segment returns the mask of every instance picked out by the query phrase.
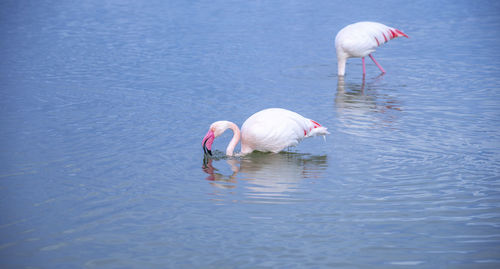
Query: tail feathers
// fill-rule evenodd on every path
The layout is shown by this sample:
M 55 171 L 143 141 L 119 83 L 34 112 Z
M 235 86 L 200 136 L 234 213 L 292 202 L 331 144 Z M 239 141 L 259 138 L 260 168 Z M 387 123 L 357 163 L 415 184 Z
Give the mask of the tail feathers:
M 377 43 L 377 47 L 395 38 L 400 37 L 404 37 L 408 38 L 410 37 L 403 32 L 401 30 L 385 26 L 387 27 L 386 29 L 381 31 L 376 34 L 374 34 L 374 38 Z
M 407 35 L 400 30 L 396 29 L 392 29 L 390 30 L 391 34 L 391 39 L 398 37 L 400 37 L 405 36 L 403 37 L 409 38 L 408 35 Z
M 316 121 L 309 119 L 312 124 L 312 125 L 309 130 L 309 131 L 304 130 L 304 136 L 306 137 L 310 137 L 314 136 L 323 135 L 323 136 L 329 134 L 326 127 L 324 127 Z
M 331 134 L 327 131 L 327 128 L 322 126 L 318 126 L 318 127 L 311 129 L 309 133 L 307 133 L 306 137 L 310 137 L 315 136 Z

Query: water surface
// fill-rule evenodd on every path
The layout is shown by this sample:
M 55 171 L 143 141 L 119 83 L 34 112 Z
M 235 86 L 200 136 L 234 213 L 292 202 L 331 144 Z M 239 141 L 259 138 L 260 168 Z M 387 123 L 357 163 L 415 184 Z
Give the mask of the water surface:
M 494 1 L 422 1 L 403 3 L 396 1 L 319 1 L 311 2 L 179 1 L 91 1 L 62 3 L 3 1 L 0 5 L 0 113 L 0 143 L 2 147 L 0 171 L 0 264 L 6 268 L 32 267 L 51 268 L 377 268 L 403 267 L 434 268 L 495 268 L 500 266 L 500 56 L 500 5 Z M 284 107 L 320 122 L 332 132 L 325 141 L 317 137 L 279 154 L 256 153 L 240 158 L 227 158 L 222 155 L 232 135 L 228 132 L 214 142 L 215 158 L 204 159 L 200 142 L 212 121 L 227 119 L 241 125 L 251 114 L 268 107 Z M 377 66 L 367 61 L 367 77 L 361 77 L 361 59 L 349 59 L 345 80 L 336 77 L 336 59 L 333 42 L 336 32 L 347 24 L 364 20 L 378 21 L 401 29 L 411 38 L 392 40 L 373 54 L 388 73 L 380 76 Z

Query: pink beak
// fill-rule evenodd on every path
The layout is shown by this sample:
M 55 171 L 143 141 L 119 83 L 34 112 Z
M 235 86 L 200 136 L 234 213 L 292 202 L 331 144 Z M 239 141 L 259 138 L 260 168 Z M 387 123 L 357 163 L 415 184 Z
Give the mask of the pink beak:
M 202 146 L 205 153 L 206 154 L 208 153 L 211 157 L 212 155 L 211 150 L 214 139 L 215 138 L 214 133 L 213 131 L 209 130 L 204 138 L 203 138 L 202 142 Z

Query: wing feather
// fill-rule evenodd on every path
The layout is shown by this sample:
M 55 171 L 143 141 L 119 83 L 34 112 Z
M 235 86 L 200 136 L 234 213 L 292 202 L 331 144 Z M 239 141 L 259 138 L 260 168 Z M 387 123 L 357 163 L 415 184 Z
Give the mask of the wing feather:
M 338 52 L 346 53 L 348 57 L 364 57 L 371 53 L 373 53 L 377 47 L 387 42 L 392 39 L 403 36 L 409 37 L 401 31 L 392 27 L 387 26 L 383 24 L 375 22 L 358 22 L 347 26 L 340 30 L 335 39 L 335 44 Z
M 285 109 L 277 108 L 271 108 L 257 112 L 246 120 L 242 126 L 242 145 L 255 150 L 264 151 L 278 152 L 287 147 L 295 146 L 303 139 L 310 136 L 317 135 L 322 131 L 327 133 L 326 128 L 296 113 Z M 319 125 L 316 129 L 315 124 Z M 311 132 L 313 129 L 318 131 Z

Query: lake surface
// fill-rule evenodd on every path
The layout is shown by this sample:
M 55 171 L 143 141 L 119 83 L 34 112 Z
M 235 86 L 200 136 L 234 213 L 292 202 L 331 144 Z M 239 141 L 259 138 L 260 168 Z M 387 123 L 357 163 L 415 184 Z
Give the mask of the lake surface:
M 91 1 L 1 1 L 0 6 L 0 144 L 0 264 L 2 268 L 500 268 L 500 44 L 500 2 L 492 1 L 197 1 Z M 319 122 L 332 133 L 326 139 L 312 138 L 279 154 L 256 153 L 240 158 L 223 157 L 232 133 L 228 132 L 214 142 L 215 157 L 204 160 L 201 141 L 212 121 L 229 120 L 241 126 L 245 119 L 259 110 L 271 107 L 287 108 Z M 345 80 L 336 78 L 335 34 L 345 25 L 364 20 L 377 21 L 400 29 L 411 37 L 393 40 L 378 49 L 374 56 L 388 72 L 382 77 L 373 62 L 367 60 L 367 77 L 363 79 L 360 59 L 349 59 Z

